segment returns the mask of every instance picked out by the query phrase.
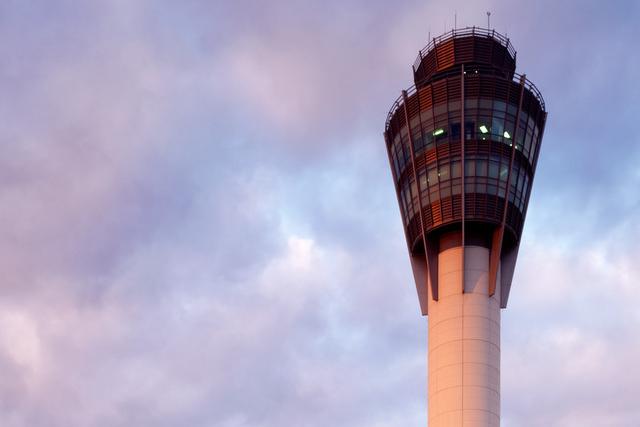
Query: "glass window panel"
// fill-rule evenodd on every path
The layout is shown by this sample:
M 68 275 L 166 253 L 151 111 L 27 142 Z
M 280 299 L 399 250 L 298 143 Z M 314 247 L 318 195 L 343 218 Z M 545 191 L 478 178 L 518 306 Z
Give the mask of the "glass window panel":
M 476 130 L 476 123 L 472 121 L 465 121 L 465 139 L 470 140 L 468 139 L 473 139 L 475 138 Z
M 397 158 L 397 155 L 394 153 L 392 156 L 395 169 L 396 179 L 399 179 L 400 175 L 400 171 Z
M 399 147 L 396 147 L 396 157 L 398 161 L 399 167 L 401 171 L 404 169 L 404 155 L 401 146 L 397 146 Z
M 506 123 L 503 135 L 505 139 L 505 143 L 511 143 L 512 140 L 515 134 L 515 122 L 513 121 L 507 120 Z
M 518 187 L 518 191 L 521 192 L 523 187 L 524 183 L 525 174 L 524 169 L 520 169 Z
M 423 111 L 420 115 L 421 120 L 423 124 L 424 125 L 428 125 L 429 121 L 432 120 L 433 114 L 432 110 L 430 109 Z
M 482 109 L 493 109 L 493 100 L 489 99 L 480 99 L 479 102 L 479 107 Z
M 433 111 L 435 116 L 438 116 L 447 112 L 447 104 L 445 103 L 446 104 L 442 104 L 435 107 Z
M 528 137 L 525 139 L 524 146 L 524 150 L 527 152 L 529 152 L 531 148 L 532 138 Z
M 420 119 L 419 115 L 415 115 L 410 121 L 410 125 L 412 129 L 412 130 L 418 126 L 419 126 L 420 120 Z
M 492 124 L 491 128 L 492 138 L 493 140 L 502 141 L 502 139 L 504 132 L 504 121 L 503 119 L 495 118 L 495 116 L 492 120 Z
M 483 176 L 483 177 L 487 176 L 488 168 L 488 163 L 486 159 L 478 159 L 476 162 L 476 176 Z
M 461 103 L 458 99 L 457 101 L 453 101 L 449 102 L 449 112 L 455 111 L 459 111 L 461 106 Z
M 531 153 L 529 157 L 529 158 L 533 160 L 535 157 L 536 153 L 539 149 L 539 143 L 535 143 L 537 141 L 532 141 L 534 142 L 532 145 L 531 149 Z
M 440 165 L 438 173 L 439 179 L 440 182 L 449 180 L 450 178 L 450 166 L 447 162 L 447 164 Z
M 403 205 L 403 210 L 406 214 L 407 210 L 407 199 L 408 183 L 405 183 L 405 184 L 401 193 L 401 198 Z
M 488 192 L 488 194 L 495 195 L 497 195 L 498 187 L 495 185 L 490 184 L 487 186 Z
M 413 144 L 414 146 L 414 151 L 415 155 L 420 155 L 423 151 L 423 145 L 422 138 L 420 133 L 417 133 L 418 136 L 414 138 Z
M 479 193 L 487 193 L 487 185 L 484 183 L 477 183 L 476 188 L 476 192 Z
M 518 175 L 519 171 L 519 167 L 517 163 L 516 162 L 513 166 L 511 180 L 510 185 L 512 189 L 514 189 L 517 183 Z
M 425 130 L 423 134 L 423 138 L 425 150 L 429 150 L 429 149 L 434 147 L 435 146 L 434 141 L 433 131 L 431 130 Z
M 475 159 L 467 159 L 465 162 L 465 176 L 475 176 L 476 174 L 476 163 Z
M 438 178 L 437 171 L 434 164 L 434 168 L 429 168 L 428 173 L 428 183 L 430 187 L 437 184 L 438 182 Z
M 524 138 L 526 133 L 526 127 L 520 126 L 518 129 L 517 133 L 516 142 L 517 145 L 523 145 Z
M 518 108 L 516 105 L 512 104 L 508 104 L 507 111 L 510 114 L 514 116 L 517 116 L 517 112 Z
M 403 136 L 403 142 L 402 140 L 405 158 L 407 162 L 411 160 L 412 158 L 412 154 L 408 136 L 405 139 Z
M 417 197 L 417 189 L 415 180 L 412 175 L 410 182 L 411 194 L 412 200 L 415 200 Z
M 418 179 L 420 184 L 419 188 L 421 193 L 425 192 L 427 188 L 427 180 L 426 171 L 423 169 L 421 169 Z
M 451 165 L 451 173 L 453 178 L 460 178 L 461 176 L 461 163 L 458 159 L 457 161 L 453 161 Z
M 403 169 L 409 164 L 411 160 L 410 159 L 411 153 L 408 147 L 408 146 L 403 148 L 405 148 L 404 158 L 404 162 Z
M 478 99 L 476 98 L 467 98 L 469 99 L 465 99 L 465 109 L 477 109 L 478 107 Z
M 494 103 L 493 109 L 496 111 L 505 112 L 506 110 L 506 103 L 502 101 L 495 100 Z
M 452 141 L 456 141 L 460 140 L 461 135 L 460 134 L 461 130 L 461 126 L 460 123 L 452 123 L 450 126 L 450 140 Z
M 433 133 L 434 136 L 436 141 L 436 145 L 438 145 L 443 144 L 448 142 L 448 127 L 446 122 L 443 122 L 435 127 L 435 129 Z
M 465 185 L 465 192 L 468 193 L 474 193 L 475 191 L 475 183 L 473 182 L 466 182 Z
M 441 197 L 443 198 L 451 196 L 451 189 L 448 185 L 447 187 L 442 187 L 441 190 Z
M 531 130 L 529 130 L 526 134 L 526 138 L 524 144 L 518 144 L 520 145 L 524 145 L 525 147 L 529 147 L 531 146 L 532 138 Z
M 508 173 L 509 169 L 508 168 L 508 164 L 502 163 L 500 166 L 500 168 L 499 179 L 504 182 L 506 182 L 508 178 Z
M 498 179 L 499 177 L 499 168 L 500 166 L 499 161 L 491 160 L 489 163 L 489 171 L 488 176 L 491 178 Z

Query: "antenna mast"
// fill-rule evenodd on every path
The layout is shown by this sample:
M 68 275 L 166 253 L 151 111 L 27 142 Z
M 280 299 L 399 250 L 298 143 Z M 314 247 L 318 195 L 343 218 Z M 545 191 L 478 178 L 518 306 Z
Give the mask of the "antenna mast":
M 491 12 L 489 11 L 487 11 L 487 16 L 488 24 L 487 29 L 490 29 L 490 18 Z

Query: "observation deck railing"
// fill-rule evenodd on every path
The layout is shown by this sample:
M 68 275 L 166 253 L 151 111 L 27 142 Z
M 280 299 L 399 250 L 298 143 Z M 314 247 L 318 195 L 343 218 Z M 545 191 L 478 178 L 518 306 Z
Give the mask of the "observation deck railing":
M 419 54 L 413 66 L 413 71 L 417 70 L 423 58 L 438 45 L 460 37 L 471 36 L 485 36 L 490 37 L 497 41 L 506 48 L 513 58 L 515 58 L 516 52 L 514 48 L 510 43 L 509 39 L 494 30 L 491 30 L 473 26 L 462 29 L 453 29 L 450 31 L 437 37 L 432 38 L 424 48 L 418 52 Z
M 539 101 L 542 111 L 546 111 L 544 100 L 540 92 L 532 82 L 527 79 L 525 75 L 521 75 L 515 72 L 512 81 L 519 84 L 524 83 L 525 89 L 528 89 L 535 97 Z M 395 113 L 403 104 L 403 97 L 401 94 L 391 107 L 385 123 L 385 131 L 388 130 L 390 121 Z M 438 80 L 443 78 L 455 76 L 460 74 L 460 69 L 453 69 L 448 72 L 443 73 L 438 75 Z M 416 84 L 406 90 L 407 98 L 411 97 L 417 90 Z M 425 82 L 420 82 L 421 86 Z M 477 67 L 473 69 L 479 69 Z M 497 75 L 496 78 L 500 78 Z

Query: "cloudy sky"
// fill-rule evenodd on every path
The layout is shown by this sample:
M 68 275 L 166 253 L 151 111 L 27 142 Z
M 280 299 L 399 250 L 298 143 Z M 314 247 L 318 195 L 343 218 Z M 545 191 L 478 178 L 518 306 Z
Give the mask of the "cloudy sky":
M 502 312 L 502 427 L 637 427 L 640 423 L 640 202 L 639 71 L 640 4 L 634 1 L 311 0 L 305 1 L 213 0 L 1 0 L 0 9 L 0 426 L 5 427 L 175 427 L 426 427 L 427 418 L 427 317 L 421 317 L 382 134 L 387 112 L 402 90 L 412 85 L 411 64 L 429 38 L 457 26 L 487 25 L 487 10 L 491 11 L 491 27 L 508 36 L 517 50 L 517 67 L 543 92 L 549 115 L 508 308 Z

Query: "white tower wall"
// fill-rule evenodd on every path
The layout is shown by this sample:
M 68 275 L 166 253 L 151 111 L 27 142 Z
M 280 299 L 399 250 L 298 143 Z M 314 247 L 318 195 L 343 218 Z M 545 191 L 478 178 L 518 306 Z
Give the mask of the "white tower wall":
M 428 407 L 429 427 L 500 427 L 500 280 L 499 276 L 494 295 L 489 296 L 489 276 L 490 250 L 484 247 L 466 246 L 465 251 L 465 270 L 463 275 L 462 246 L 445 250 L 438 255 L 438 301 L 434 301 L 430 294 L 428 300 Z M 462 284 L 464 276 L 464 293 Z

